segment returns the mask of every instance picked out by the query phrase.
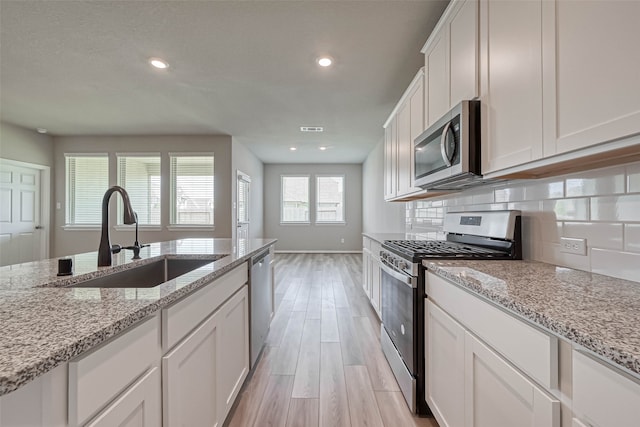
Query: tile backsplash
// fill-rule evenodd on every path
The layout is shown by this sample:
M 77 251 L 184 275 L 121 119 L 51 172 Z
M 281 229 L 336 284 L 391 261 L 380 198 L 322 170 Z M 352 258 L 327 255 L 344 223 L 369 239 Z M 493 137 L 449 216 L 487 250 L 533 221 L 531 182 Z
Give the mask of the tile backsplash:
M 523 253 L 525 259 L 535 260 L 640 282 L 640 162 L 539 180 L 518 180 L 489 185 L 437 198 L 406 203 L 406 232 L 425 234 L 431 237 L 435 235 L 442 237 L 443 215 L 448 212 L 513 209 L 522 210 L 523 219 Z M 587 245 L 587 256 L 564 253 L 560 251 L 560 237 L 585 238 Z

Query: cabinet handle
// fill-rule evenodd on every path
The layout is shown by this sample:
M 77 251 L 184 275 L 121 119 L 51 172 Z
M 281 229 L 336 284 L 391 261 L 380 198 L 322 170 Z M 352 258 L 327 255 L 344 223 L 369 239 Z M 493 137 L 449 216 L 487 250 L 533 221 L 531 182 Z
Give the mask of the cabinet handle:
M 440 142 L 440 144 L 441 154 L 445 164 L 447 167 L 451 167 L 452 164 L 446 151 L 445 145 L 446 141 L 446 137 L 451 125 L 451 122 L 448 122 L 445 126 L 441 135 Z

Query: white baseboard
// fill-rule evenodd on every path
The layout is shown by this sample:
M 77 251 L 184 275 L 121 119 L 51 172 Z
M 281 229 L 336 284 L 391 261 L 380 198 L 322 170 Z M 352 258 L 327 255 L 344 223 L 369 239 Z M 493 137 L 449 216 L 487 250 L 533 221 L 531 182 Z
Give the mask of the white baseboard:
M 275 250 L 275 253 L 284 254 L 288 253 L 297 254 L 343 254 L 362 253 L 361 250 L 350 251 L 346 250 L 337 250 L 339 251 L 333 250 Z

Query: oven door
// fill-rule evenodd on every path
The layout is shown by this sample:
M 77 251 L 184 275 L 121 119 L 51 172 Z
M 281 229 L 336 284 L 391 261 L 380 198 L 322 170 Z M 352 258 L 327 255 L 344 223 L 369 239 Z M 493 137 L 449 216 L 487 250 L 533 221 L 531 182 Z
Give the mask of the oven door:
M 415 376 L 416 372 L 414 361 L 414 306 L 417 296 L 417 278 L 398 271 L 382 262 L 381 266 L 382 322 L 384 327 L 410 373 Z

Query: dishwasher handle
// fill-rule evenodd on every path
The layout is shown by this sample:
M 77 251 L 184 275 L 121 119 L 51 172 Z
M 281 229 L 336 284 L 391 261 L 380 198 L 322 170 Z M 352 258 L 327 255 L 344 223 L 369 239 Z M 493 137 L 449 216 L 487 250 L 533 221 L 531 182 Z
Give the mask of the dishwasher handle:
M 252 266 L 262 262 L 263 259 L 269 255 L 269 251 L 268 249 L 252 257 Z

